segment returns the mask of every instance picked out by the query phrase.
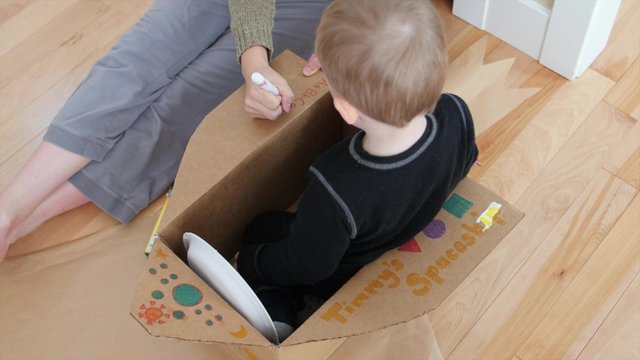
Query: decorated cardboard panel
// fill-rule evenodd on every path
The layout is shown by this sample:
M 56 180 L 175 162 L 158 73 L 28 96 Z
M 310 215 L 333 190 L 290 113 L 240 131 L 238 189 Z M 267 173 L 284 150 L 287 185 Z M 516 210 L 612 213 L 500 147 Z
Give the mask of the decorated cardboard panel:
M 196 341 L 219 342 L 268 346 L 272 344 L 267 340 L 175 255 L 167 245 L 161 241 L 157 241 L 149 255 L 137 293 L 132 303 L 130 312 L 151 335 Z
M 390 251 L 361 270 L 292 335 L 286 340 L 285 345 L 300 343 L 313 339 L 337 338 L 356 335 L 413 319 L 435 308 L 452 292 L 522 218 L 523 214 L 505 201 L 472 180 L 466 179 L 458 185 L 435 218 L 409 242 L 395 250 Z M 479 218 L 495 206 L 494 202 L 502 205 L 500 211 L 492 216 L 492 225 L 485 230 Z

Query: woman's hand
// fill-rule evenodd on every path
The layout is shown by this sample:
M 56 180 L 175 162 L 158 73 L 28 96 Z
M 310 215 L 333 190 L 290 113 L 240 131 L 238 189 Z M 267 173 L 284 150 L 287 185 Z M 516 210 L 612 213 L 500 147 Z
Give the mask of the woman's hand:
M 321 65 L 318 61 L 316 54 L 312 54 L 307 63 L 303 69 L 303 74 L 306 76 L 310 76 L 314 74 L 321 69 Z
M 273 120 L 277 119 L 282 113 L 290 111 L 294 95 L 286 80 L 279 74 L 269 66 L 266 49 L 261 46 L 252 46 L 245 50 L 241 57 L 242 70 L 246 85 L 245 100 L 245 109 L 253 118 L 261 118 Z M 280 96 L 277 96 L 267 91 L 262 89 L 251 80 L 251 74 L 254 72 L 259 72 L 279 90 Z

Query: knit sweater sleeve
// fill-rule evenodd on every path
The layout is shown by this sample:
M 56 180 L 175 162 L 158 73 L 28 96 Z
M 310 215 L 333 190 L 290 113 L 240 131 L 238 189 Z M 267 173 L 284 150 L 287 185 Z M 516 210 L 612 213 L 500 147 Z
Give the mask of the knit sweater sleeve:
M 231 30 L 234 37 L 238 59 L 247 48 L 254 45 L 260 45 L 266 48 L 269 58 L 273 50 L 272 31 L 274 23 L 275 9 L 275 0 L 229 0 L 229 7 L 231 18 Z
M 352 232 L 352 227 L 349 222 L 342 207 L 337 203 L 335 198 L 320 181 L 312 177 L 301 198 L 295 219 L 291 225 L 289 235 L 280 241 L 246 246 L 240 252 L 238 260 L 238 270 L 243 277 L 253 288 L 265 285 L 270 286 L 281 286 L 312 285 L 329 277 L 335 272 L 350 244 Z

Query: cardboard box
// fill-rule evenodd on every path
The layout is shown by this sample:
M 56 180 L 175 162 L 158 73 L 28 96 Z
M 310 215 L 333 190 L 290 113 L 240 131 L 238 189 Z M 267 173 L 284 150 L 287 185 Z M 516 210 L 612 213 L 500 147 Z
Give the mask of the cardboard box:
M 314 158 L 342 138 L 344 130 L 342 121 L 333 107 L 327 85 L 320 74 L 307 78 L 300 75 L 306 61 L 286 51 L 273 61 L 273 67 L 287 78 L 297 97 L 292 111 L 277 121 L 253 120 L 243 111 L 244 89 L 236 91 L 204 120 L 190 141 L 179 170 L 170 202 L 160 226 L 161 241 L 156 241 L 148 260 L 130 312 L 151 335 L 216 344 L 225 359 L 234 356 L 243 359 L 401 359 L 441 357 L 426 314 L 440 304 L 448 295 L 512 228 L 519 222 L 523 215 L 505 201 L 468 179 L 460 184 L 432 223 L 407 244 L 386 254 L 364 268 L 278 347 L 266 339 L 186 266 L 182 235 L 186 230 L 200 235 L 229 259 L 238 249 L 243 228 L 258 213 L 273 209 L 286 209 L 297 199 L 303 188 L 305 172 Z M 494 200 L 504 205 L 491 228 L 484 232 L 476 220 Z

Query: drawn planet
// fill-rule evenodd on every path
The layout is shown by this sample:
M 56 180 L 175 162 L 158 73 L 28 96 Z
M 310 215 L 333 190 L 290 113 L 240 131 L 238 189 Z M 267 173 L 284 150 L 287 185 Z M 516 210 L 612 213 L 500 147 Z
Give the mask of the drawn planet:
M 443 221 L 437 219 L 433 219 L 423 230 L 423 232 L 426 236 L 430 238 L 435 239 L 439 238 L 444 235 L 446 231 L 446 227 Z
M 198 304 L 202 301 L 203 295 L 201 291 L 193 285 L 187 284 L 179 284 L 173 288 L 172 294 L 174 299 L 178 304 L 189 307 L 194 306 Z

